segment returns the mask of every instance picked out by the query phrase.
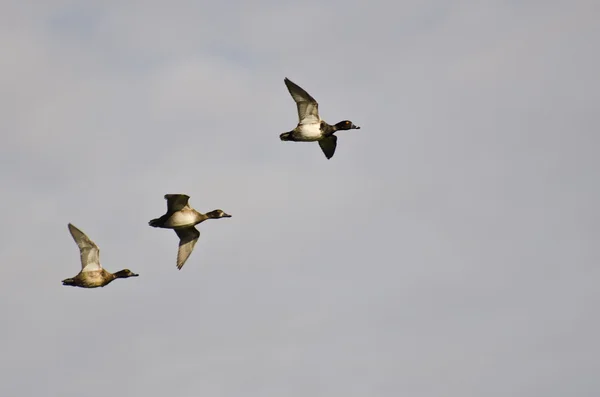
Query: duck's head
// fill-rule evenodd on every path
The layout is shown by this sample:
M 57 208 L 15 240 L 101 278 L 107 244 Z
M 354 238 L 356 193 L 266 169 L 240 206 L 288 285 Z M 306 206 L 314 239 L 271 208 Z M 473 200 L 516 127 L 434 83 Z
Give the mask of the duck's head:
M 361 127 L 357 126 L 350 121 L 348 120 L 343 120 L 345 121 L 341 121 L 336 124 L 335 125 L 336 130 L 344 130 L 357 129 L 361 129 L 359 128 Z
M 280 135 L 280 140 L 283 141 L 289 141 L 291 137 L 292 132 L 286 132 L 281 134 Z
M 214 219 L 223 218 L 228 218 L 232 216 L 219 209 L 217 209 L 206 213 L 206 217 Z
M 140 275 L 138 274 L 136 274 L 132 272 L 132 271 L 128 269 L 124 269 L 113 274 L 117 278 L 123 278 L 136 277 Z

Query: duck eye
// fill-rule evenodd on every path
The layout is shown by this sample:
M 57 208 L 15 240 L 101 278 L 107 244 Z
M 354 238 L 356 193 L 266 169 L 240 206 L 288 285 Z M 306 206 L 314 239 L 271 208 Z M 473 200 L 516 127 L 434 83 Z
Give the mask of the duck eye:
M 350 125 L 351 124 L 350 121 L 346 121 L 346 123 L 345 121 L 346 125 Z

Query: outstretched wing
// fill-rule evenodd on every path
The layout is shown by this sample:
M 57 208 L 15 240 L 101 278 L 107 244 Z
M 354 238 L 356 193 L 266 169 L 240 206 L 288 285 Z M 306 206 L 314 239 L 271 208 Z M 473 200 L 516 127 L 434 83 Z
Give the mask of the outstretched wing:
M 99 248 L 87 235 L 70 223 L 69 222 L 68 227 L 70 232 L 80 251 L 80 257 L 83 272 L 102 270 L 99 259 Z
M 296 101 L 299 120 L 299 124 L 319 124 L 321 120 L 318 111 L 318 104 L 316 100 L 303 89 L 286 77 L 284 81 L 292 97 Z
M 337 144 L 337 136 L 333 135 L 330 136 L 322 139 L 318 141 L 319 145 L 321 148 L 327 159 L 328 159 L 332 158 L 335 152 Z
M 164 197 L 167 201 L 168 212 L 170 213 L 179 211 L 188 205 L 189 196 L 184 194 L 166 194 Z
M 180 240 L 177 258 L 177 268 L 181 270 L 181 269 L 194 249 L 194 247 L 200 236 L 200 232 L 194 227 L 187 228 L 175 229 L 175 231 L 178 236 Z

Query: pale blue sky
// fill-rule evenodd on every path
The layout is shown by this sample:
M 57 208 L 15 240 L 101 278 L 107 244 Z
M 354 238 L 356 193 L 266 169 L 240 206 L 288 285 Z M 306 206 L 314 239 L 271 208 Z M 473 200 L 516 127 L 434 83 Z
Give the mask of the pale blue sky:
M 51 1 L 35 4 L 13 1 L 0 4 L 0 119 L 3 193 L 0 208 L 4 221 L 0 233 L 0 396 L 269 396 L 554 397 L 598 397 L 598 342 L 600 195 L 598 147 L 600 5 L 593 1 L 447 3 L 441 1 L 303 2 L 259 1 L 253 2 Z M 278 135 L 295 127 L 296 108 L 282 81 L 287 76 L 319 100 L 321 116 L 331 124 L 349 118 L 362 129 L 340 132 L 336 155 L 328 162 L 316 144 L 281 142 Z M 177 238 L 174 232 L 150 228 L 147 221 L 165 212 L 164 193 L 187 193 L 193 206 L 203 212 L 220 207 L 234 217 L 200 224 L 201 238 L 182 271 L 175 269 Z M 127 267 L 141 275 L 94 291 L 63 287 L 60 281 L 79 272 L 79 253 L 66 228 L 71 221 L 100 245 L 102 264 L 111 272 Z

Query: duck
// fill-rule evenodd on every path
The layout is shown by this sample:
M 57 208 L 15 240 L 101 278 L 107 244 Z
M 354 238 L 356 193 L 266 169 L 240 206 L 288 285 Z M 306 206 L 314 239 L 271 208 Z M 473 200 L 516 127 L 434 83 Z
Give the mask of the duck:
M 116 279 L 134 277 L 140 276 L 128 269 L 124 269 L 115 273 L 111 273 L 107 271 L 101 266 L 99 258 L 99 248 L 86 234 L 69 222 L 68 228 L 74 240 L 78 246 L 80 251 L 80 257 L 82 269 L 75 277 L 62 280 L 63 285 L 84 288 L 91 288 L 104 287 Z
M 337 137 L 334 132 L 341 130 L 361 129 L 349 120 L 344 120 L 332 125 L 328 124 L 319 117 L 318 104 L 316 100 L 302 88 L 286 77 L 284 81 L 289 92 L 296 103 L 299 120 L 298 126 L 291 131 L 280 134 L 280 141 L 312 142 L 317 141 L 323 153 L 328 160 L 332 158 L 335 152 L 337 144 Z
M 163 197 L 167 202 L 167 211 L 163 216 L 149 221 L 150 226 L 157 228 L 173 229 L 180 239 L 176 265 L 180 271 L 191 254 L 200 236 L 200 232 L 194 226 L 208 219 L 230 218 L 232 216 L 219 209 L 217 209 L 203 214 L 197 211 L 188 204 L 190 196 L 183 194 L 167 194 Z

